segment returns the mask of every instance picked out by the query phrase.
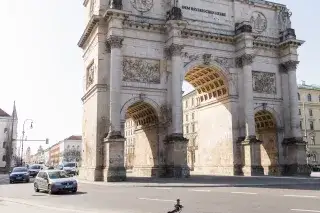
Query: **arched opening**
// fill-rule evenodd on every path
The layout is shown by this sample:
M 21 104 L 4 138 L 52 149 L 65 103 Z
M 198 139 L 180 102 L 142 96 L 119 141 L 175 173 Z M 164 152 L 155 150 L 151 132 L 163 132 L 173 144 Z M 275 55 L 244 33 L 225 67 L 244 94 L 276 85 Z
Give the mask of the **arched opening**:
M 256 135 L 258 140 L 262 141 L 261 148 L 261 164 L 264 169 L 265 176 L 266 175 L 279 175 L 278 160 L 277 134 L 277 128 L 276 121 L 272 113 L 266 110 L 261 110 L 255 113 L 255 119 Z
M 135 176 L 158 176 L 157 171 L 158 173 L 159 163 L 158 161 L 159 157 L 159 132 L 159 120 L 156 112 L 154 108 L 148 103 L 142 101 L 138 101 L 133 104 L 127 108 L 126 117 L 126 121 L 124 127 L 124 135 L 126 138 L 126 157 L 125 162 L 127 169 L 131 169 Z
M 182 101 L 183 115 L 183 128 L 184 136 L 189 139 L 188 146 L 188 164 L 195 172 L 199 172 L 203 174 L 213 174 L 234 175 L 234 157 L 233 136 L 232 127 L 234 122 L 231 111 L 237 107 L 230 101 L 228 82 L 223 72 L 219 67 L 212 65 L 200 65 L 190 68 L 186 73 L 184 79 L 184 86 L 190 90 L 191 85 L 195 90 L 183 95 Z

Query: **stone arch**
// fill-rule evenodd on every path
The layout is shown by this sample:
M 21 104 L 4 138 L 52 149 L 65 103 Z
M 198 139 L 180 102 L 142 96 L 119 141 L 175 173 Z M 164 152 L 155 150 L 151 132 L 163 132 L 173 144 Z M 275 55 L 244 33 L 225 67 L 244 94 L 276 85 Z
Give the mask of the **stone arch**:
M 126 154 L 129 158 L 129 167 L 133 169 L 133 174 L 139 176 L 158 176 L 160 171 L 159 163 L 160 141 L 162 141 L 159 135 L 159 130 L 160 113 L 159 106 L 156 102 L 149 98 L 140 96 L 132 98 L 125 102 L 121 109 L 121 116 L 122 120 L 131 119 L 128 123 L 127 128 L 129 128 L 129 131 L 125 131 L 125 137 L 131 145 L 134 151 Z M 126 126 L 124 125 L 124 131 Z
M 263 110 L 267 111 L 272 114 L 273 118 L 274 118 L 276 123 L 277 131 L 282 130 L 284 127 L 280 114 L 275 110 L 273 109 L 275 108 L 272 108 L 266 105 L 260 105 L 262 106 L 258 106 L 254 108 L 254 114 L 258 113 L 259 111 L 263 111 Z
M 269 111 L 264 108 L 260 110 L 255 110 L 254 118 L 255 120 L 256 133 L 258 140 L 262 141 L 261 148 L 261 164 L 263 167 L 266 175 L 280 175 L 279 164 L 279 154 L 278 139 L 277 122 L 276 117 Z
M 211 68 L 219 72 L 220 75 L 223 76 L 223 77 L 227 84 L 228 89 L 228 93 L 229 95 L 233 95 L 237 93 L 236 88 L 236 79 L 234 79 L 235 75 L 233 75 L 229 72 L 228 68 L 223 67 L 215 61 L 211 60 L 207 63 L 204 63 L 204 60 L 198 59 L 197 59 L 185 65 L 183 71 L 182 76 L 183 74 L 182 81 L 186 79 L 185 78 L 188 72 L 193 69 L 197 67 L 204 67 Z
M 126 114 L 128 110 L 129 107 L 135 104 L 142 102 L 148 104 L 154 109 L 156 114 L 159 119 L 160 117 L 160 106 L 153 100 L 149 98 L 145 97 L 133 97 L 124 103 L 120 111 L 121 116 L 121 120 L 124 121 L 126 118 Z

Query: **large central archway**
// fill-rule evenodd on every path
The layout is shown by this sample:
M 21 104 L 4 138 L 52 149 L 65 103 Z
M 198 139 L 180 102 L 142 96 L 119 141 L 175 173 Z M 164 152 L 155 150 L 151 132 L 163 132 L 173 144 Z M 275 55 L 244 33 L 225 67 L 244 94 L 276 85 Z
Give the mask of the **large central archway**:
M 134 175 L 139 176 L 159 176 L 158 172 L 159 172 L 159 121 L 156 111 L 150 104 L 143 101 L 137 101 L 128 107 L 126 111 L 126 116 L 125 133 L 127 148 L 126 159 L 126 163 L 128 168 L 132 168 Z
M 255 113 L 255 121 L 256 135 L 258 140 L 262 141 L 261 148 L 261 164 L 264 169 L 265 176 L 266 175 L 280 175 L 280 172 L 278 164 L 279 159 L 278 159 L 277 136 L 277 128 L 276 121 L 272 113 L 266 110 L 261 110 Z
M 196 129 L 197 135 L 197 147 L 199 155 L 195 155 L 193 162 L 189 162 L 191 165 L 194 161 L 194 171 L 204 174 L 217 175 L 233 175 L 236 173 L 235 168 L 235 155 L 234 138 L 236 138 L 232 130 L 236 120 L 232 114 L 237 114 L 237 104 L 231 101 L 229 93 L 229 83 L 223 71 L 220 67 L 213 65 L 203 65 L 192 66 L 186 73 L 184 80 L 194 87 L 196 100 L 194 105 L 187 104 L 189 98 L 185 97 L 183 98 L 184 116 L 184 133 L 188 139 L 188 132 L 191 132 L 185 129 L 190 127 L 193 120 L 192 118 L 190 121 L 188 113 L 189 112 L 188 107 L 195 109 L 197 117 L 195 119 L 199 128 Z M 191 143 L 189 147 L 190 152 L 194 150 Z M 193 155 L 194 153 L 189 153 L 189 155 Z M 189 143 L 193 142 L 189 139 Z

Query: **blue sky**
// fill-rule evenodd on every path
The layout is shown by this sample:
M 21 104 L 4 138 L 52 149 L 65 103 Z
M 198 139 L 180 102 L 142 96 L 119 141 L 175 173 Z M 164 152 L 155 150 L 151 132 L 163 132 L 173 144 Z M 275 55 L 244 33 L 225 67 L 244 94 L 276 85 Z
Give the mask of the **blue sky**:
M 27 138 L 32 139 L 50 139 L 50 145 L 73 134 L 81 134 L 82 120 L 82 105 L 81 98 L 83 94 L 82 87 L 83 65 L 81 49 L 76 46 L 84 28 L 84 9 L 80 0 L 2 0 L 0 10 L 0 22 L 2 29 L 0 36 L 1 42 L 1 60 L 0 107 L 11 114 L 13 101 L 16 100 L 19 122 L 19 136 L 22 130 L 22 123 L 27 118 L 34 119 L 34 129 L 27 131 Z M 320 1 L 312 0 L 277 0 L 276 2 L 288 5 L 293 13 L 292 20 L 292 25 L 296 30 L 298 38 L 307 41 L 299 50 L 301 63 L 298 68 L 298 80 L 304 80 L 310 84 L 320 84 L 318 64 L 315 62 L 320 59 L 318 51 L 320 48 L 318 40 L 320 30 L 318 26 Z M 46 147 L 43 143 L 35 142 L 25 143 L 25 147 L 31 146 L 34 151 L 41 144 Z

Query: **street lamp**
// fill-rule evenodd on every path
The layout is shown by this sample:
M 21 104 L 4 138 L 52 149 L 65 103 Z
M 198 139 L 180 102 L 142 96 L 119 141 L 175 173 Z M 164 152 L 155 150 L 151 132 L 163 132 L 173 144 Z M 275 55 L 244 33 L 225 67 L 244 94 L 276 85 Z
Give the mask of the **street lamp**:
M 34 128 L 33 127 L 33 120 L 31 119 L 26 119 L 23 124 L 22 138 L 21 141 L 21 167 L 23 164 L 23 143 L 25 132 L 25 126 L 26 122 L 30 121 L 31 122 L 30 125 L 30 129 Z

